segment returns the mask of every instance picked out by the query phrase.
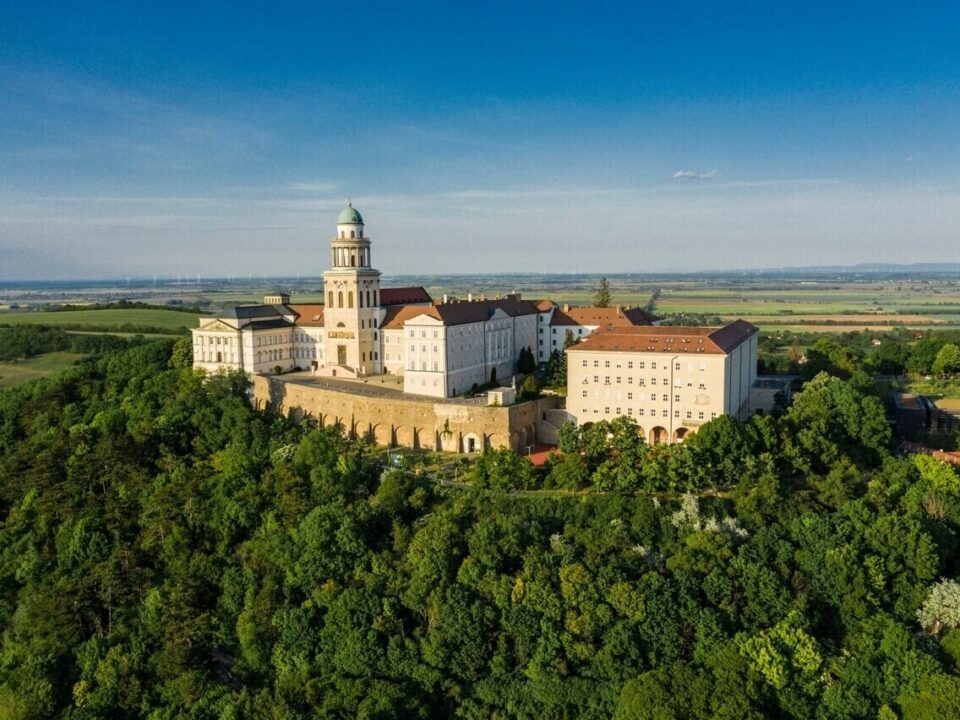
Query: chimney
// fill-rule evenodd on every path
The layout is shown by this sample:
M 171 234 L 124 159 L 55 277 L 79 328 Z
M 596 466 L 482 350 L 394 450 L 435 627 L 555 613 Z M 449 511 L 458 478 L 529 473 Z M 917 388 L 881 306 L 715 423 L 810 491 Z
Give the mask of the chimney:
M 468 293 L 468 302 L 472 302 L 473 300 L 473 296 L 472 292 L 470 293 Z
M 445 292 L 442 297 L 442 304 L 446 304 L 450 301 L 449 300 L 448 296 Z
M 565 303 L 562 307 L 562 310 L 565 312 L 569 312 L 570 307 L 569 304 Z

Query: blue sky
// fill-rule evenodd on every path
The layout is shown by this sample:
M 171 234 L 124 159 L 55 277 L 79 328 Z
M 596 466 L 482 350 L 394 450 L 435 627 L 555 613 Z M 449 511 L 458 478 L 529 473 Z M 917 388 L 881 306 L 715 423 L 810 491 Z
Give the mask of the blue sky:
M 0 10 L 0 279 L 87 278 L 190 274 L 320 274 L 333 221 L 348 195 L 365 215 L 377 266 L 390 273 L 474 271 L 626 271 L 733 268 L 836 263 L 960 261 L 960 2 L 765 2 L 741 3 L 250 3 L 216 4 L 176 3 L 4 3 Z

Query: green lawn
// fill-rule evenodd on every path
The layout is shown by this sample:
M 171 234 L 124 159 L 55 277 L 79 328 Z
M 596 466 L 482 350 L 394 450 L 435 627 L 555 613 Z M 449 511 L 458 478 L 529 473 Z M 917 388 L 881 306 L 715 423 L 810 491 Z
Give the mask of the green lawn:
M 44 311 L 32 312 L 0 311 L 0 325 L 39 324 L 64 327 L 78 327 L 87 326 L 99 328 L 109 328 L 124 332 L 131 327 L 142 328 L 155 328 L 165 330 L 176 331 L 182 328 L 192 328 L 197 326 L 200 316 L 189 313 L 170 310 L 133 308 L 135 309 L 113 309 L 66 311 Z
M 37 378 L 49 376 L 69 367 L 84 356 L 80 354 L 65 352 L 55 352 L 41 355 L 20 361 L 0 362 L 0 389 L 11 388 Z

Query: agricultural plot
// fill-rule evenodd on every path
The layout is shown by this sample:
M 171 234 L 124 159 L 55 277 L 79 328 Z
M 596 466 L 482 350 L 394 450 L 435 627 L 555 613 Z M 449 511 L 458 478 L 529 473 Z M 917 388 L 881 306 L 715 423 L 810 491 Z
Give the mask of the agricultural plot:
M 829 286 L 800 286 L 796 283 L 784 283 L 783 287 L 771 287 L 769 282 L 732 288 L 688 287 L 663 287 L 654 312 L 664 317 L 686 314 L 719 316 L 725 320 L 743 318 L 767 330 L 786 330 L 814 332 L 845 332 L 853 330 L 882 330 L 897 326 L 926 329 L 931 328 L 943 329 L 960 327 L 960 290 L 956 282 L 840 283 Z
M 0 325 L 40 324 L 68 328 L 81 328 L 85 327 L 135 332 L 135 328 L 150 328 L 169 331 L 176 333 L 197 325 L 199 316 L 189 313 L 170 310 L 134 308 L 135 309 L 112 309 L 65 311 L 45 311 L 27 312 L 5 311 L 0 312 Z

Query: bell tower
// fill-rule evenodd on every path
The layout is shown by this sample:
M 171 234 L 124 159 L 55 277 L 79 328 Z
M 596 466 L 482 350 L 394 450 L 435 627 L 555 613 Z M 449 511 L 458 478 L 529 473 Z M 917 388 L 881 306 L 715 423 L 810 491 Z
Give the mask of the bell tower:
M 331 267 L 323 275 L 325 295 L 324 324 L 324 374 L 350 377 L 381 373 L 382 362 L 379 356 L 378 326 L 380 295 L 380 272 L 371 267 L 371 242 L 364 232 L 364 224 L 361 214 L 349 203 L 338 217 L 335 236 L 331 242 Z

